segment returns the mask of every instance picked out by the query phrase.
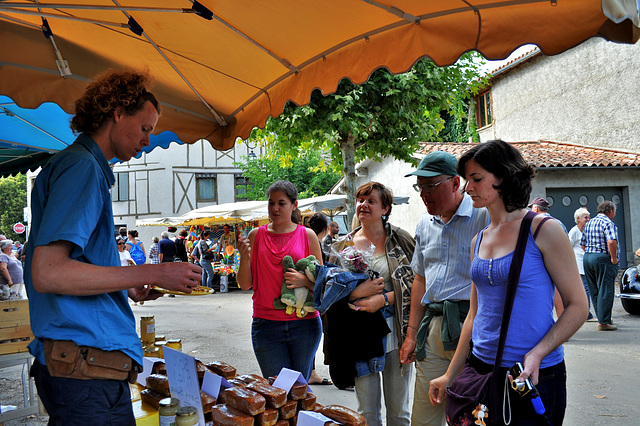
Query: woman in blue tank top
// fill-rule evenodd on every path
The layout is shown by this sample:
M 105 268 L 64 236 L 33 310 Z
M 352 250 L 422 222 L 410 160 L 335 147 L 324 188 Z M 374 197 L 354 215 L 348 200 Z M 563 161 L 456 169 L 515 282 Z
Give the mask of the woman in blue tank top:
M 466 361 L 482 373 L 492 371 L 495 363 L 509 270 L 522 219 L 525 215 L 535 171 L 510 144 L 497 140 L 478 144 L 463 154 L 458 163 L 458 171 L 467 181 L 465 190 L 471 197 L 475 208 L 487 207 L 492 223 L 474 238 L 471 245 L 471 267 L 472 287 L 469 313 L 464 324 L 457 350 L 446 374 L 431 382 L 430 395 L 432 404 L 442 403 L 446 388 L 462 370 Z M 528 236 L 522 269 L 516 293 L 501 364 L 504 372 L 518 361 L 525 367 L 519 379 L 530 378 L 539 391 L 549 422 L 554 425 L 562 425 L 566 404 L 566 373 L 562 343 L 575 333 L 586 319 L 587 300 L 580 278 L 570 242 L 556 220 L 544 221 L 544 215 L 538 215 L 533 220 Z M 527 425 L 548 424 L 542 416 L 536 414 L 530 400 L 508 389 L 512 417 L 511 425 Z M 560 293 L 565 309 L 555 323 L 553 317 L 553 300 L 556 287 Z M 504 422 L 503 415 L 495 412 L 492 421 Z M 472 352 L 467 361 L 470 340 L 474 342 Z

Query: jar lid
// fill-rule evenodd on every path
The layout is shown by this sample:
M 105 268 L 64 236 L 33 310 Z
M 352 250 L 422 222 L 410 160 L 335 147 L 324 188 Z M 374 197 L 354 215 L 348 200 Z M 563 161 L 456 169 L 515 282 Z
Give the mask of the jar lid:
M 159 401 L 159 406 L 175 406 L 180 404 L 180 400 L 176 398 L 167 397 Z
M 181 342 L 181 339 L 169 339 L 165 341 L 168 343 L 177 343 Z
M 176 412 L 176 416 L 189 416 L 194 415 L 198 412 L 197 411 L 196 407 L 190 406 L 186 406 L 184 407 L 180 407 Z
M 141 319 L 154 319 L 154 316 L 152 315 L 148 315 L 144 316 L 141 316 Z

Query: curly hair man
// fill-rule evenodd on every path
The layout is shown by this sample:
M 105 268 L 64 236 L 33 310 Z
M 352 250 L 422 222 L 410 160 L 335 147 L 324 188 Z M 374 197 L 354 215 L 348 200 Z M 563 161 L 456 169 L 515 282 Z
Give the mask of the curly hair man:
M 127 380 L 133 380 L 142 363 L 142 351 L 128 297 L 136 301 L 153 300 L 162 294 L 150 288 L 152 284 L 171 290 L 188 292 L 200 282 L 201 268 L 188 262 L 121 268 L 116 243 L 113 237 L 114 224 L 109 190 L 116 180 L 108 162 L 114 157 L 126 162 L 149 144 L 149 137 L 156 125 L 160 112 L 157 99 L 147 90 L 148 76 L 134 72 L 108 72 L 89 85 L 81 99 L 77 101 L 72 127 L 79 135 L 74 143 L 54 156 L 38 175 L 32 191 L 32 218 L 25 277 L 31 313 L 31 327 L 36 338 L 28 347 L 35 359 L 31 373 L 35 379 L 39 394 L 50 416 L 50 425 L 79 424 L 135 424 Z

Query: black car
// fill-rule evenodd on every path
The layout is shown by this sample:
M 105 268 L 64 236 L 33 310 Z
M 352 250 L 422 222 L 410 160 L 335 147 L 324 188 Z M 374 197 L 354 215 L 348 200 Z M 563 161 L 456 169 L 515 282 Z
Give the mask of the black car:
M 638 276 L 639 273 L 636 267 L 630 267 L 625 271 L 620 284 L 620 293 L 615 296 L 620 297 L 622 305 L 626 312 L 633 315 L 640 315 L 640 280 Z

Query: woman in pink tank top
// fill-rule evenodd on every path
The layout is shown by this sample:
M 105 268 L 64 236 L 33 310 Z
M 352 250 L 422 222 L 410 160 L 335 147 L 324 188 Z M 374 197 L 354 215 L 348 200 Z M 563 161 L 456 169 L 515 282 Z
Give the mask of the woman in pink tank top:
M 301 372 L 307 380 L 311 374 L 313 359 L 319 344 L 322 327 L 317 312 L 309 313 L 302 318 L 298 318 L 295 313 L 289 314 L 284 310 L 274 308 L 274 300 L 280 297 L 282 281 L 285 280 L 289 288 L 297 288 L 306 287 L 313 292 L 315 283 L 308 280 L 304 274 L 292 270 L 284 272 L 282 264 L 283 257 L 290 255 L 294 262 L 313 254 L 322 264 L 322 253 L 318 239 L 313 231 L 300 225 L 301 216 L 297 206 L 297 188 L 289 181 L 277 181 L 267 190 L 270 223 L 252 231 L 247 238 L 238 237 L 238 249 L 241 255 L 237 279 L 239 286 L 244 290 L 253 289 L 253 309 L 252 340 L 254 352 L 264 377 L 276 376 L 283 367 Z

